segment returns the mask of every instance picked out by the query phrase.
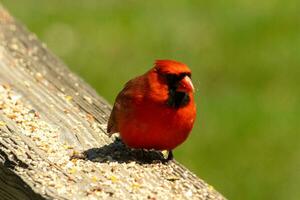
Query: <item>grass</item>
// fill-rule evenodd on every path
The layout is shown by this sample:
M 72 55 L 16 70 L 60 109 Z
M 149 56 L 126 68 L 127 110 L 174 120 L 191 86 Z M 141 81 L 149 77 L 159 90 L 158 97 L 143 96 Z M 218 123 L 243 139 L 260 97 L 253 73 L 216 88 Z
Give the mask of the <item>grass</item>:
M 285 1 L 274 0 L 256 1 L 219 1 L 199 1 L 193 0 L 171 1 L 149 1 L 145 2 L 130 0 L 124 1 L 110 0 L 98 1 L 94 0 L 62 1 L 55 0 L 49 1 L 30 0 L 22 1 L 2 0 L 1 2 L 21 21 L 35 33 L 78 74 L 88 82 L 104 97 L 112 103 L 119 90 L 127 80 L 148 70 L 156 58 L 164 58 L 174 59 L 187 63 L 193 71 L 193 80 L 197 90 L 198 117 L 192 134 L 188 141 L 175 151 L 175 157 L 193 171 L 215 187 L 228 198 L 249 200 L 258 199 L 297 199 L 300 195 L 298 188 L 300 181 L 300 134 L 299 122 L 300 110 L 299 92 L 300 56 L 300 35 L 299 2 L 295 0 Z

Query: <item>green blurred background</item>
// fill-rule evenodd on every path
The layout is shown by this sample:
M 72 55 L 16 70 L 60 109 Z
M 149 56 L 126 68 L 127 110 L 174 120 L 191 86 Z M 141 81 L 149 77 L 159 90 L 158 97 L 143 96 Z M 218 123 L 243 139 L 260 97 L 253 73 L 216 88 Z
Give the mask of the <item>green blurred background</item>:
M 192 134 L 188 141 L 175 151 L 175 157 L 182 163 L 230 199 L 241 199 L 245 200 L 262 199 L 280 200 L 285 199 L 300 199 L 300 100 L 300 77 L 300 0 L 266 0 L 262 1 L 252 0 L 218 0 L 214 1 L 186 0 L 179 1 L 171 0 L 160 1 L 114 0 L 47 0 L 2 0 L 1 2 L 21 21 L 43 41 L 74 71 L 80 75 L 111 103 L 125 82 L 131 78 L 144 72 L 151 67 L 155 59 L 161 58 L 176 59 L 189 65 L 193 71 L 193 80 L 197 91 L 198 117 Z

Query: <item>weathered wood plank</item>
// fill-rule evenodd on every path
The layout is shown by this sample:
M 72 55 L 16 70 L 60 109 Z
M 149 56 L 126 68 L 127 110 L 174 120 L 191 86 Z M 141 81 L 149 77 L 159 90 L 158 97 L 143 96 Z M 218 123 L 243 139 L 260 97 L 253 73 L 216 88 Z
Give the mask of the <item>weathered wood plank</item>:
M 1 199 L 87 199 L 102 198 L 125 199 L 224 199 L 217 191 L 175 161 L 168 163 L 161 163 L 161 154 L 156 152 L 143 152 L 139 150 L 131 150 L 124 146 L 117 136 L 110 138 L 106 135 L 105 128 L 112 107 L 81 79 L 74 74 L 33 35 L 11 17 L 4 8 L 0 6 L 0 193 Z

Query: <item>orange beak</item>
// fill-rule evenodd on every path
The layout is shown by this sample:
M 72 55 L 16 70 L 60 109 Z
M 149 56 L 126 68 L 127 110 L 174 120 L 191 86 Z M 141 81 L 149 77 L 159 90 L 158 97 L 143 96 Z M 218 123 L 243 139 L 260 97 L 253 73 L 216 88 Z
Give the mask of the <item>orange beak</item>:
M 179 83 L 177 88 L 176 91 L 181 92 L 189 93 L 190 92 L 194 92 L 194 87 L 191 80 L 189 76 L 185 76 Z

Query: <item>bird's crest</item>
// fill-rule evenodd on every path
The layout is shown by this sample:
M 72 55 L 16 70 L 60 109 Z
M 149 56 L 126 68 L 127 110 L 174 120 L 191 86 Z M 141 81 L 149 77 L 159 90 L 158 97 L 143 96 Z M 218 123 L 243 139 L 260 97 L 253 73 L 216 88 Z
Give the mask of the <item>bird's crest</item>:
M 171 60 L 156 60 L 155 64 L 155 68 L 159 73 L 166 74 L 191 74 L 191 71 L 188 66 L 180 62 Z

